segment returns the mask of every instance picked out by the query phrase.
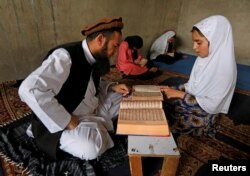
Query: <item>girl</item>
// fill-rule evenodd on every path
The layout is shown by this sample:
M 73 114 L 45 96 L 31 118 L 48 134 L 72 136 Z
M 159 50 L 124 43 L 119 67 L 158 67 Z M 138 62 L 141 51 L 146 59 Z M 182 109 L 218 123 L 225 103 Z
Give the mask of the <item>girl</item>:
M 161 88 L 166 97 L 170 101 L 167 104 L 169 108 L 167 111 L 171 126 L 172 126 L 172 132 L 183 133 L 206 134 L 213 128 L 215 117 L 220 113 L 227 113 L 231 102 L 235 87 L 237 74 L 234 50 L 234 46 L 232 30 L 230 23 L 224 16 L 216 15 L 207 18 L 194 25 L 192 29 L 193 50 L 197 53 L 198 56 L 195 62 L 188 82 L 177 87 L 162 86 Z
M 146 80 L 146 79 L 150 79 L 159 75 L 160 75 L 160 72 L 157 67 L 151 66 L 146 58 L 143 58 L 141 54 L 140 53 L 139 49 L 141 49 L 143 45 L 143 39 L 139 36 L 135 35 L 137 36 L 130 36 L 126 37 L 124 41 L 120 44 L 117 57 L 117 61 L 116 66 L 122 73 L 126 78 L 132 78 Z

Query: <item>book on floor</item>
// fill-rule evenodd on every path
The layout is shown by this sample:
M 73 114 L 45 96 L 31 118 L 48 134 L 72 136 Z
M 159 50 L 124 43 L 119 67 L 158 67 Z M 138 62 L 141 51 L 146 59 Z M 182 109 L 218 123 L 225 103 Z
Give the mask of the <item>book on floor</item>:
M 164 111 L 162 107 L 162 102 L 163 98 L 159 86 L 149 85 L 134 85 L 132 94 L 128 97 L 124 98 L 123 99 L 120 105 L 120 109 L 119 111 L 117 129 L 116 133 L 124 135 L 139 135 L 162 136 L 169 136 L 170 133 L 166 117 Z

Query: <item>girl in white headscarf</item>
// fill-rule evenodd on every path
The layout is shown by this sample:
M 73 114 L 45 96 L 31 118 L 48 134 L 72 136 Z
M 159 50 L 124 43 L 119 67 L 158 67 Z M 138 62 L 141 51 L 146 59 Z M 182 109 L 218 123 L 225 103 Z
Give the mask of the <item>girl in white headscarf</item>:
M 174 48 L 174 44 L 176 36 L 176 35 L 175 31 L 171 30 L 168 30 L 156 39 L 153 43 L 150 49 L 149 54 L 150 60 L 152 60 L 155 62 L 161 62 L 169 64 L 171 64 L 178 60 L 181 56 L 180 53 L 176 52 Z
M 232 99 L 236 83 L 237 72 L 235 58 L 233 36 L 230 22 L 224 16 L 216 15 L 215 16 L 211 16 L 201 21 L 194 25 L 192 30 L 193 48 L 198 56 L 195 62 L 188 82 L 176 89 L 172 87 L 163 86 L 162 89 L 168 99 L 174 98 L 175 100 L 171 101 L 172 111 L 170 115 L 173 119 L 173 132 L 201 132 L 206 133 L 213 126 L 215 118 L 219 113 L 227 113 Z

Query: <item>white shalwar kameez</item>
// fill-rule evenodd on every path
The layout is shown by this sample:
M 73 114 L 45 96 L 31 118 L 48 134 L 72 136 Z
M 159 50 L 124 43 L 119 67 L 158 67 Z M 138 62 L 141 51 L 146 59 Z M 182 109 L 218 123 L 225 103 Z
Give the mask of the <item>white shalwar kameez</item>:
M 99 97 L 95 97 L 96 89 L 92 77 L 90 78 L 84 98 L 72 114 L 80 118 L 80 124 L 73 130 L 65 130 L 66 126 L 70 122 L 71 116 L 58 101 L 54 97 L 60 90 L 63 84 L 67 79 L 70 72 L 71 63 L 71 59 L 68 51 L 62 48 L 58 48 L 43 62 L 43 64 L 28 76 L 23 82 L 19 89 L 19 94 L 21 98 L 33 111 L 39 118 L 51 133 L 54 133 L 59 131 L 63 131 L 60 140 L 59 148 L 64 151 L 71 154 L 76 157 L 87 160 L 95 159 L 102 154 L 108 149 L 115 145 L 107 132 L 113 130 L 112 118 L 117 116 L 122 95 L 114 92 L 108 92 L 108 88 L 111 83 L 102 80 L 100 83 Z M 86 40 L 83 40 L 82 45 L 87 61 L 92 65 L 95 61 L 87 45 Z M 32 137 L 31 125 L 27 130 L 27 134 Z

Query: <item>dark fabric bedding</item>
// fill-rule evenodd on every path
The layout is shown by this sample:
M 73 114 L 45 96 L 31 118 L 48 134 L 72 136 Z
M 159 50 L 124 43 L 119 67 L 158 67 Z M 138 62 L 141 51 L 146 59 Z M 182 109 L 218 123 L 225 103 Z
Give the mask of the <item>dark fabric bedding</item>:
M 116 143 L 115 147 L 109 150 L 102 156 L 98 160 L 92 161 L 84 161 L 74 157 L 66 155 L 56 161 L 52 160 L 42 152 L 38 149 L 33 139 L 27 136 L 25 132 L 29 124 L 29 117 L 24 118 L 26 119 L 20 122 L 10 125 L 0 129 L 0 150 L 3 154 L 7 156 L 15 162 L 22 165 L 29 170 L 30 173 L 37 176 L 41 175 L 42 176 L 74 175 L 75 176 L 85 176 L 99 175 L 103 174 L 103 175 L 111 169 L 118 166 L 123 163 L 127 160 L 126 147 L 126 143 L 124 138 L 114 138 L 115 143 Z
M 235 92 L 233 96 L 231 104 L 229 109 L 228 116 L 229 117 L 234 120 L 234 123 L 237 124 L 243 124 L 250 125 L 250 107 L 249 109 L 250 101 L 250 96 L 248 96 L 244 94 L 238 93 L 240 92 Z

